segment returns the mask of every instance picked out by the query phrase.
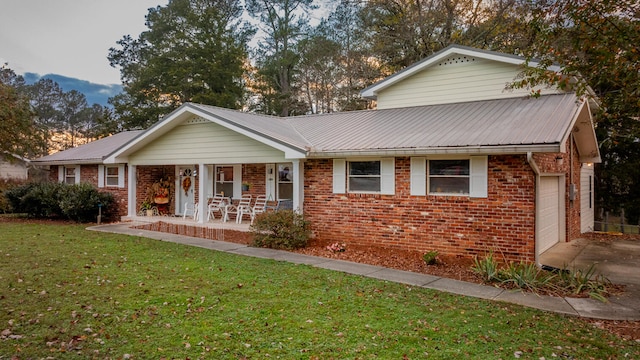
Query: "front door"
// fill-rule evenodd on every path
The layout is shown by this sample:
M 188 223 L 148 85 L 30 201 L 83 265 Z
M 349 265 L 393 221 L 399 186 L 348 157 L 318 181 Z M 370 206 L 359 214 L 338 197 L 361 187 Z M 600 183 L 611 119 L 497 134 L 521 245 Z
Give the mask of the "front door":
M 185 208 L 185 204 L 191 204 L 186 208 L 189 209 L 187 216 L 194 215 L 190 212 L 194 209 L 195 197 L 195 177 L 193 173 L 193 168 L 183 167 L 178 168 L 178 176 L 179 182 L 176 191 L 178 202 L 176 207 L 178 215 L 183 215 Z

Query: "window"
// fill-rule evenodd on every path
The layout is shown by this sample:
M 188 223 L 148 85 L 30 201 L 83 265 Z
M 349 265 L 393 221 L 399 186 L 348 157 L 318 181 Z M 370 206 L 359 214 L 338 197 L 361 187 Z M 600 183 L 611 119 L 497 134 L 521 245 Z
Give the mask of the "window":
M 217 166 L 216 169 L 215 194 L 224 194 L 224 196 L 234 196 L 234 166 Z
M 350 192 L 380 192 L 381 186 L 381 170 L 380 161 L 353 161 L 348 163 L 348 188 Z
M 293 168 L 292 164 L 278 164 L 278 172 L 277 193 L 277 197 L 279 200 L 286 199 L 293 199 Z
M 108 166 L 107 168 L 106 166 L 105 177 L 105 182 L 106 186 L 119 186 L 119 167 L 115 166 Z
M 461 160 L 428 160 L 428 188 L 430 194 L 459 195 L 469 195 L 470 191 L 470 163 L 468 159 Z
M 65 172 L 64 183 L 72 185 L 76 183 L 76 171 L 77 171 L 76 167 L 65 167 L 64 172 Z

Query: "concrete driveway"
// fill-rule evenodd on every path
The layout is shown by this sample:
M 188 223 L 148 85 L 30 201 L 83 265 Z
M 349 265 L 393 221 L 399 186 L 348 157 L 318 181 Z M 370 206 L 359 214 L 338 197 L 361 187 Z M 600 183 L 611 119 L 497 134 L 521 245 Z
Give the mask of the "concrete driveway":
M 539 260 L 541 265 L 546 265 L 558 268 L 577 269 L 587 270 L 593 265 L 597 274 L 603 275 L 613 283 L 625 285 L 625 291 L 622 295 L 610 297 L 610 301 L 624 306 L 640 310 L 640 238 L 636 237 L 612 235 L 599 235 L 591 237 L 580 239 L 567 243 L 559 243 L 541 255 Z

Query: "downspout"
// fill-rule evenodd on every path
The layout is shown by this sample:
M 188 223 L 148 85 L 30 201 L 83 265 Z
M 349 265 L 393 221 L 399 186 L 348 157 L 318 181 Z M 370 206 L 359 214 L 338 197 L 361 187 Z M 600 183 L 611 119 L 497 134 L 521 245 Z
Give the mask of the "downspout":
M 532 152 L 527 152 L 526 158 L 528 163 L 534 171 L 535 175 L 535 212 L 534 219 L 535 217 L 534 242 L 534 248 L 535 264 L 540 267 L 541 265 L 538 258 L 539 233 L 540 223 L 539 217 L 537 211 L 540 205 L 539 194 L 540 172 L 539 168 L 533 159 Z

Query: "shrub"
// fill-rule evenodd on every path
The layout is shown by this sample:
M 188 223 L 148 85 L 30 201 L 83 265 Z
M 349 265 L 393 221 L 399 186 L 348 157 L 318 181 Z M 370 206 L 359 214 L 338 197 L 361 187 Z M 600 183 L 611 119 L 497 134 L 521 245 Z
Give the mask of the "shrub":
M 548 285 L 555 275 L 542 270 L 533 263 L 512 263 L 514 262 L 508 264 L 505 268 L 500 271 L 498 276 L 502 283 L 509 284 L 521 289 L 528 289 L 535 292 L 537 289 L 541 289 Z
M 433 265 L 437 264 L 437 260 L 438 252 L 436 251 L 429 251 L 423 255 L 423 259 L 427 265 Z
M 26 182 L 23 180 L 5 179 L 0 181 L 0 213 L 9 213 L 13 212 L 13 204 L 10 198 L 15 190 L 13 189 L 21 188 Z
M 42 218 L 49 217 L 61 217 L 80 222 L 88 222 L 95 221 L 98 213 L 98 204 L 102 204 L 105 217 L 109 216 L 115 202 L 111 193 L 101 193 L 91 185 L 86 183 L 75 185 L 69 185 L 62 183 L 46 182 L 42 183 L 31 183 L 16 187 L 6 191 L 5 196 L 12 207 L 14 213 L 25 213 L 30 217 Z
M 90 184 L 86 183 L 81 183 L 67 187 L 65 195 L 60 201 L 59 206 L 64 217 L 79 222 L 88 222 L 96 220 L 98 209 L 98 204 L 101 204 L 105 210 L 113 200 L 113 195 L 105 192 L 100 192 Z
M 253 235 L 253 246 L 260 247 L 265 247 L 277 249 L 295 249 L 305 247 L 309 238 L 308 222 L 304 220 L 303 216 L 291 210 L 281 210 L 277 211 L 269 211 L 258 215 L 251 227 Z

